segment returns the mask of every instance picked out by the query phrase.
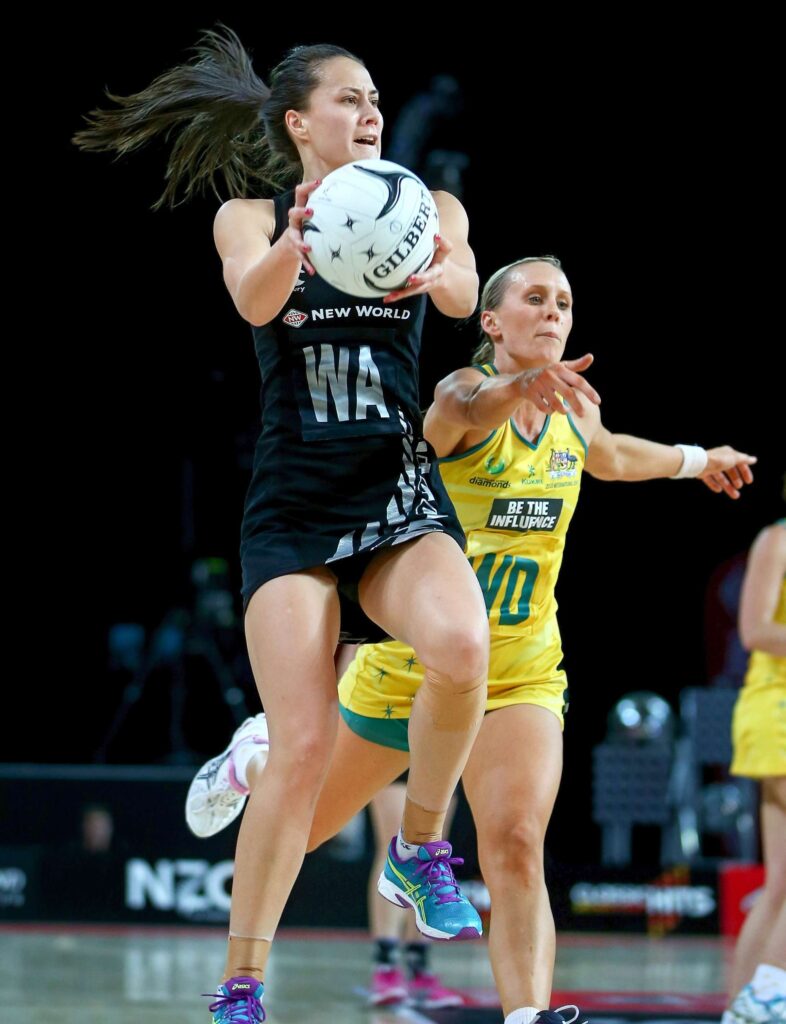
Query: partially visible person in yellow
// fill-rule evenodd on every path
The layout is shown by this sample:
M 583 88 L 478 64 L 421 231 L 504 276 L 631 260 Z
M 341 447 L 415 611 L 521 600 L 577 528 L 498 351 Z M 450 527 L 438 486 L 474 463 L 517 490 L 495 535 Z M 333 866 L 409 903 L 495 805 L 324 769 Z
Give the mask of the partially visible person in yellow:
M 730 984 L 731 1004 L 722 1019 L 722 1024 L 767 1024 L 786 1020 L 786 518 L 760 531 L 752 547 L 747 564 L 740 601 L 739 630 L 744 647 L 751 652 L 748 670 L 735 709 L 732 728 L 734 752 L 731 774 L 757 779 L 761 784 L 761 832 L 766 881 L 742 929 L 736 949 Z

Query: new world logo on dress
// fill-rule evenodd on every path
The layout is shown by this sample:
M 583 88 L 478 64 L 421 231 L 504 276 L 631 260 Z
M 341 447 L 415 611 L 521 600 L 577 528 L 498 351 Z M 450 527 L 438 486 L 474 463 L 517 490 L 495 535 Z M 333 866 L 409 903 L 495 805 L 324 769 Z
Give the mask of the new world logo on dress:
M 283 322 L 289 326 L 299 328 L 309 318 L 307 314 L 293 308 L 288 311 L 282 318 Z

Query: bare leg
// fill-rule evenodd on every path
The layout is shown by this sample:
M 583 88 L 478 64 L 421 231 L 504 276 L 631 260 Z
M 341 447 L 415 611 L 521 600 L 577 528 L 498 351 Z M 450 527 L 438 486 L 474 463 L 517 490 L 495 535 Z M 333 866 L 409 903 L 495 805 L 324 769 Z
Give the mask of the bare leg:
M 306 849 L 309 853 L 334 836 L 379 793 L 387 787 L 409 766 L 409 756 L 407 752 L 379 745 L 357 735 L 339 718 L 335 743 L 327 772 L 315 806 Z M 265 787 L 267 750 L 256 755 L 248 764 L 247 773 L 248 784 L 252 792 Z
M 250 790 L 257 784 L 267 762 L 268 750 L 267 745 L 256 751 L 246 765 L 246 782 Z M 360 644 L 339 644 L 334 655 L 334 659 L 336 678 L 339 682 L 353 660 Z M 339 826 L 338 831 L 343 826 Z
M 406 785 L 402 782 L 389 785 L 372 798 L 369 808 L 374 833 L 375 853 L 369 877 L 367 898 L 370 933 L 373 939 L 390 939 L 402 942 L 407 931 L 411 931 L 413 940 L 417 934 L 413 916 L 381 897 L 377 890 L 377 880 L 384 867 L 390 838 L 398 830 L 403 816 L 406 794 Z
M 245 623 L 251 664 L 267 716 L 272 744 L 265 769 L 250 795 L 238 838 L 230 922 L 230 938 L 225 978 L 242 973 L 262 978 L 273 935 L 302 862 L 318 795 L 328 767 L 335 739 L 338 713 L 333 655 L 338 638 L 339 609 L 333 576 L 323 570 L 276 578 L 257 590 L 249 605 Z
M 557 718 L 543 707 L 517 704 L 491 712 L 485 718 L 463 776 L 464 786 L 477 828 L 480 865 L 491 897 L 492 914 L 489 943 L 490 960 L 505 1016 L 523 1006 L 547 1008 L 550 1000 L 555 953 L 555 929 L 544 878 L 543 847 L 545 834 L 559 786 L 562 767 L 562 732 Z
M 730 981 L 730 1000 L 734 999 L 739 991 L 751 980 L 758 964 L 763 962 L 786 970 L 786 777 L 780 776 L 762 780 L 761 819 L 762 842 L 766 877 L 765 885 L 745 921 L 737 943 Z
M 341 718 L 338 725 L 337 739 L 327 775 L 318 798 L 307 847 L 308 851 L 313 850 L 333 836 L 357 813 L 369 804 L 373 797 L 399 776 L 408 766 L 409 756 L 406 752 L 375 744 L 356 735 Z
M 429 680 L 429 670 L 415 700 L 409 726 L 410 745 L 419 748 L 418 768 L 422 781 L 414 791 L 415 803 L 435 815 L 439 838 L 444 828 L 444 819 L 485 706 L 485 686 L 472 687 L 470 694 L 459 695 L 435 728 L 434 717 L 439 717 L 439 703 L 451 704 L 452 691 L 485 676 L 488 658 L 488 627 L 482 594 L 470 566 L 453 539 L 440 534 L 431 534 L 378 555 L 361 581 L 360 594 L 365 612 L 392 635 L 414 646 L 422 664 L 438 666 L 447 676 Z M 382 747 L 359 738 L 341 721 L 337 749 L 317 807 L 308 849 L 313 849 L 331 836 L 410 764 L 410 793 L 412 797 L 412 755 Z M 263 752 L 251 759 L 246 770 L 249 787 L 254 790 L 265 766 L 267 754 Z M 421 698 L 430 681 L 433 689 L 427 702 Z M 271 751 L 276 742 L 271 733 Z
M 445 534 L 430 534 L 379 555 L 365 573 L 359 589 L 361 604 L 368 615 L 392 635 L 412 646 L 426 673 L 414 702 L 409 723 L 410 769 L 403 828 L 406 841 L 419 844 L 442 837 L 446 812 L 478 730 L 485 706 L 488 657 L 488 625 L 483 597 L 476 578 L 459 547 Z

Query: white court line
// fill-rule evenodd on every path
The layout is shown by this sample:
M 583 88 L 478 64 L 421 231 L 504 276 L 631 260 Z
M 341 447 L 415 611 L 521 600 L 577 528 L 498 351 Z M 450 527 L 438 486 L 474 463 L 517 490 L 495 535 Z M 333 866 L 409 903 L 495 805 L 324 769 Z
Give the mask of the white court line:
M 433 1020 L 424 1016 L 415 1010 L 406 1007 L 402 1007 L 395 1011 L 395 1016 L 403 1021 L 407 1021 L 410 1024 L 433 1024 Z

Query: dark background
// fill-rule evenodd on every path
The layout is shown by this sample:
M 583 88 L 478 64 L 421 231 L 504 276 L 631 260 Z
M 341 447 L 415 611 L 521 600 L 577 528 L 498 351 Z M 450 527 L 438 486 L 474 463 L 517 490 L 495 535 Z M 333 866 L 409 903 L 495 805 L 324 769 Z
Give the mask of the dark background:
M 33 625 L 43 624 L 56 733 L 40 752 L 10 737 L 4 760 L 91 761 L 117 704 L 124 679 L 107 671 L 106 634 L 111 623 L 133 620 L 153 629 L 171 607 L 188 603 L 190 561 L 204 555 L 226 558 L 237 590 L 239 526 L 257 403 L 257 372 L 250 335 L 226 293 L 211 236 L 214 198 L 155 215 L 148 209 L 162 188 L 163 153 L 160 147 L 114 163 L 106 156 L 79 153 L 68 141 L 82 114 L 102 101 L 102 88 L 131 93 L 179 58 L 218 17 L 240 33 L 262 77 L 293 43 L 333 41 L 363 56 L 378 86 L 388 133 L 402 104 L 439 72 L 456 76 L 464 91 L 466 110 L 437 143 L 470 154 L 464 193 L 481 279 L 516 257 L 546 252 L 560 255 L 575 292 L 575 325 L 567 354 L 595 353 L 590 379 L 601 393 L 606 427 L 671 443 L 729 444 L 759 457 L 755 485 L 736 503 L 696 482 L 602 483 L 585 478 L 582 500 L 570 532 L 558 592 L 572 701 L 566 735 L 566 774 L 552 837 L 571 848 L 589 822 L 590 748 L 604 737 L 606 713 L 621 693 L 654 689 L 676 706 L 681 687 L 706 681 L 705 619 L 706 584 L 719 563 L 746 549 L 762 525 L 783 514 L 783 342 L 777 317 L 774 162 L 768 64 L 733 25 L 690 37 L 656 23 L 593 25 L 595 43 L 579 51 L 580 31 L 550 22 L 452 24 L 456 39 L 439 35 L 411 7 L 374 32 L 364 8 L 313 15 L 273 29 L 257 8 L 223 5 L 205 14 L 103 13 L 49 26 L 47 124 L 38 137 L 46 153 L 38 196 L 43 223 L 30 314 L 45 319 L 33 357 L 54 394 L 34 472 L 44 483 L 36 551 L 43 559 L 36 581 L 55 595 L 54 605 L 31 597 Z M 166 758 L 167 680 L 161 676 L 129 717 L 113 756 L 118 760 L 157 761 Z M 197 667 L 184 725 L 196 756 L 219 749 L 231 729 L 231 718 L 211 680 Z M 476 330 L 433 316 L 426 327 L 422 374 L 424 403 L 441 375 L 468 361 Z M 184 472 L 192 482 L 193 500 L 183 500 Z

